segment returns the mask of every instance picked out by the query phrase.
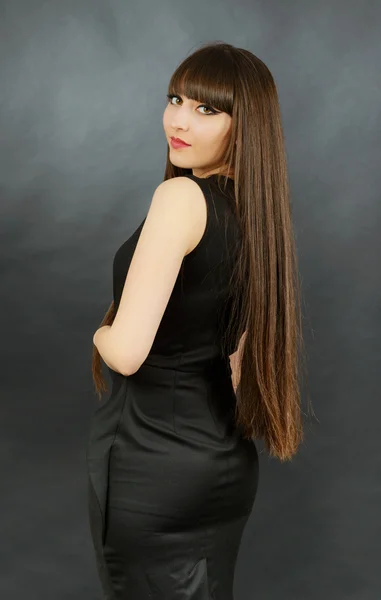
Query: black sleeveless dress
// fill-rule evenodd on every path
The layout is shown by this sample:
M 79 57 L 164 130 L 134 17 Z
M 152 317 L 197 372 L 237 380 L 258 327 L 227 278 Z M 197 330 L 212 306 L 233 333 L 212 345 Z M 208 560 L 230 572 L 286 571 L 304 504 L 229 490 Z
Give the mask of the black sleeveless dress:
M 244 439 L 234 422 L 235 397 L 228 355 L 220 350 L 228 304 L 228 280 L 239 233 L 232 206 L 234 183 L 230 178 L 226 190 L 218 187 L 216 176 L 201 178 L 188 174 L 203 190 L 208 212 L 206 231 L 194 250 L 184 257 L 180 272 L 148 357 L 136 373 L 124 376 L 109 369 L 113 384 L 110 394 L 97 405 L 92 418 L 87 448 L 88 488 L 90 527 L 104 600 L 233 600 L 234 571 L 242 533 L 253 507 L 258 483 L 258 454 L 254 443 Z M 132 236 L 116 251 L 113 264 L 113 295 L 117 310 L 127 273 L 145 218 Z

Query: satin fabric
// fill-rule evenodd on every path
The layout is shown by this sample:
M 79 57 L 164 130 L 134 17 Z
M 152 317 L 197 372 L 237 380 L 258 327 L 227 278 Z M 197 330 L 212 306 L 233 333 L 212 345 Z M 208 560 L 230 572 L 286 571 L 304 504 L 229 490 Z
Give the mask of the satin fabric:
M 232 600 L 235 566 L 242 534 L 254 504 L 258 483 L 258 455 L 254 441 L 244 440 L 235 423 L 236 397 L 232 386 L 230 365 L 221 348 L 228 303 L 228 280 L 232 265 L 231 260 L 238 234 L 230 197 L 216 188 L 214 178 L 206 180 L 189 175 L 203 189 L 208 211 L 207 227 L 201 242 L 185 259 L 149 355 L 137 372 L 127 377 L 108 369 L 112 380 L 111 392 L 94 411 L 90 425 L 87 453 L 89 520 L 99 577 L 105 600 Z M 113 265 L 113 289 L 116 308 L 119 304 L 126 275 L 144 222 L 116 252 Z
M 134 599 L 197 600 L 232 600 L 235 565 L 242 533 L 253 506 L 258 482 L 258 457 L 255 445 L 241 437 L 233 422 L 234 396 L 228 374 L 220 364 L 219 374 L 213 368 L 207 373 L 164 369 L 146 365 L 130 378 L 116 374 L 111 395 L 95 412 L 91 426 L 87 455 L 91 528 L 97 560 L 97 565 L 106 600 Z

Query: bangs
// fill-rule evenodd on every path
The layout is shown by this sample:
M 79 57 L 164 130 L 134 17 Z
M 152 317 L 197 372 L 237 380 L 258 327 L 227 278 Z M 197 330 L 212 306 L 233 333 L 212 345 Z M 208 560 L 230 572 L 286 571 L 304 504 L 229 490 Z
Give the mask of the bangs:
M 231 116 L 233 111 L 235 73 L 233 64 L 229 55 L 220 49 L 210 48 L 204 48 L 193 54 L 182 62 L 173 74 L 168 86 L 168 94 L 178 94 L 198 102 L 204 103 L 221 111 L 225 112 Z

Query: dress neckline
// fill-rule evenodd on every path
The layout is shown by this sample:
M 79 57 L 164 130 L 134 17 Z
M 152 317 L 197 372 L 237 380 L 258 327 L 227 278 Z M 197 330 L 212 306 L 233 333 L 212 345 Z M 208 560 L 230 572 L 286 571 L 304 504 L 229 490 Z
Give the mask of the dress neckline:
M 192 176 L 197 178 L 198 179 L 203 180 L 207 180 L 213 178 L 217 178 L 219 174 L 215 173 L 208 176 L 209 177 L 204 177 L 202 178 L 192 174 L 193 173 L 190 173 Z M 234 182 L 234 179 L 230 177 L 225 177 L 227 176 L 222 175 L 222 178 L 224 178 L 231 182 Z

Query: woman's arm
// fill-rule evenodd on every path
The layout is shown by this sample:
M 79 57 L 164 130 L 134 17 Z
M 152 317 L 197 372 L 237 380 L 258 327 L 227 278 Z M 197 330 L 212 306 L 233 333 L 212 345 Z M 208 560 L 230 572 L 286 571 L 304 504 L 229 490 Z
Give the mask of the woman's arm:
M 125 371 L 118 365 L 118 357 L 120 353 L 116 352 L 117 346 L 111 338 L 111 334 L 112 330 L 110 325 L 104 325 L 97 329 L 93 337 L 93 342 L 106 365 L 112 370 L 121 374 L 126 375 Z
M 245 339 L 247 334 L 246 330 L 241 337 L 238 346 L 237 350 L 231 355 L 229 355 L 231 369 L 232 371 L 231 377 L 233 386 L 235 393 L 240 381 L 241 371 L 240 366 L 241 368 L 241 358 L 244 346 Z
M 229 356 L 230 360 L 230 366 L 232 371 L 231 376 L 232 383 L 234 390 L 235 394 L 240 380 L 240 372 L 238 358 L 238 352 L 236 352 Z

